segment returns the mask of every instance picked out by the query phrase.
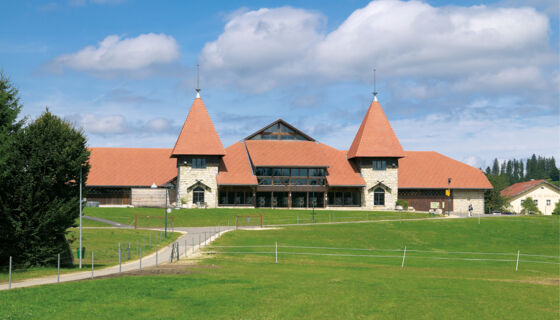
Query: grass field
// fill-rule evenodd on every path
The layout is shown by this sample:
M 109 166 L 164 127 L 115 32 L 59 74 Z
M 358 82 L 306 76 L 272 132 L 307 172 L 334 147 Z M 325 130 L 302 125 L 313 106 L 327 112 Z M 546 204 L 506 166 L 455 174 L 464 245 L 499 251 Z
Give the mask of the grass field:
M 243 208 L 236 209 L 224 208 L 214 208 L 212 209 L 184 209 L 174 210 L 168 216 L 168 223 L 171 224 L 171 217 L 174 216 L 174 226 L 180 227 L 215 226 L 235 225 L 236 215 L 254 215 L 263 214 L 263 225 L 284 224 L 311 223 L 313 219 L 313 210 L 281 209 L 265 209 Z M 158 208 L 113 208 L 109 207 L 97 208 L 89 207 L 84 209 L 84 214 L 130 225 L 134 223 L 134 214 L 138 214 L 138 227 L 163 227 L 164 222 L 162 218 L 165 214 L 164 209 Z M 315 211 L 315 222 L 330 222 L 409 218 L 419 218 L 428 217 L 427 213 L 403 212 L 362 211 L 316 210 Z M 256 224 L 259 219 L 253 216 L 249 224 Z
M 0 292 L 0 318 L 14 319 L 39 317 L 46 319 L 71 318 L 78 314 L 85 319 L 119 319 L 123 317 L 145 319 L 163 318 L 228 319 L 374 319 L 557 319 L 560 315 L 559 264 L 530 263 L 526 261 L 558 262 L 560 227 L 558 217 L 483 218 L 479 226 L 476 219 L 460 219 L 332 225 L 297 226 L 265 231 L 236 231 L 227 233 L 206 249 L 210 252 L 249 252 L 232 254 L 224 253 L 210 254 L 184 274 L 124 277 L 77 282 Z M 360 254 L 397 255 L 389 258 L 374 257 L 291 255 L 287 252 L 347 253 L 352 251 L 302 248 L 286 248 L 286 246 L 351 248 L 400 250 L 406 245 L 408 250 L 405 267 L 401 269 L 402 251 L 364 252 Z M 433 260 L 426 257 L 501 259 L 505 261 Z M 519 249 L 522 254 L 546 255 L 554 258 L 522 256 L 519 271 L 515 272 L 515 257 Z M 279 263 L 275 264 L 274 245 L 279 242 Z M 244 246 L 264 246 L 268 247 L 240 248 Z M 453 252 L 472 252 L 466 255 Z
M 91 268 L 91 252 L 94 251 L 94 261 L 96 269 L 118 264 L 118 243 L 121 242 L 123 250 L 127 249 L 129 242 L 131 247 L 130 254 L 130 259 L 135 261 L 138 257 L 136 247 L 137 241 L 144 255 L 154 252 L 157 244 L 160 248 L 170 243 L 180 236 L 180 233 L 168 233 L 168 238 L 160 240 L 160 236 L 161 232 L 142 230 L 118 229 L 83 229 L 82 241 L 86 251 L 82 262 L 85 268 Z M 57 271 L 56 267 L 37 267 L 28 269 L 14 270 L 11 281 L 15 281 L 48 275 L 56 275 Z M 75 239 L 71 245 L 75 266 L 71 268 L 61 268 L 61 273 L 66 273 L 80 271 L 78 267 L 77 249 L 79 246 L 79 229 L 75 228 L 68 234 L 68 239 Z M 8 269 L 0 269 L 0 283 L 8 282 Z M 123 262 L 128 260 L 128 256 L 127 251 L 123 251 Z

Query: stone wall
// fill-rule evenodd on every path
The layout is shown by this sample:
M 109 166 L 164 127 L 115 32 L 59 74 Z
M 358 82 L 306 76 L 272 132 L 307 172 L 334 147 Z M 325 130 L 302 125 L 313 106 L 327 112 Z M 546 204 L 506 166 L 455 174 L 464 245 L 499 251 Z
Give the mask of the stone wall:
M 177 203 L 179 206 L 182 204 L 181 199 L 185 199 L 187 207 L 191 208 L 194 207 L 193 200 L 193 190 L 188 190 L 188 188 L 199 181 L 210 188 L 210 190 L 205 190 L 204 199 L 208 206 L 208 207 L 213 208 L 217 206 L 217 184 L 218 164 L 211 163 L 207 163 L 207 167 L 203 169 L 193 168 L 189 165 L 180 165 L 178 168 L 177 197 Z
M 484 198 L 484 190 L 470 190 L 452 189 L 453 207 L 453 211 L 461 213 L 468 213 L 469 204 L 472 204 L 473 208 L 473 214 L 483 214 L 485 209 Z
M 398 168 L 395 164 L 394 168 L 391 161 L 387 161 L 387 166 L 386 170 L 372 170 L 371 161 L 363 161 L 360 167 L 361 174 L 366 183 L 366 186 L 363 190 L 362 201 L 362 208 L 373 210 L 395 210 L 395 204 L 398 198 Z M 372 188 L 380 182 L 391 190 L 385 190 L 385 206 L 374 206 L 374 191 Z

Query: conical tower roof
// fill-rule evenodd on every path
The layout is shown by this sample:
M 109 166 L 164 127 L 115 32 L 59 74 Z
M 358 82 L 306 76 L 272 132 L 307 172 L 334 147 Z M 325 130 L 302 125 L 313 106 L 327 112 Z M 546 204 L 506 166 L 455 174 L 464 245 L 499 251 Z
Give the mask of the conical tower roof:
M 197 94 L 186 119 L 179 136 L 173 149 L 171 157 L 176 157 L 180 155 L 226 155 L 225 151 L 205 106 L 201 98 Z
M 358 131 L 348 152 L 348 158 L 365 157 L 404 157 L 404 151 L 391 126 L 379 102 L 374 98 L 364 118 Z

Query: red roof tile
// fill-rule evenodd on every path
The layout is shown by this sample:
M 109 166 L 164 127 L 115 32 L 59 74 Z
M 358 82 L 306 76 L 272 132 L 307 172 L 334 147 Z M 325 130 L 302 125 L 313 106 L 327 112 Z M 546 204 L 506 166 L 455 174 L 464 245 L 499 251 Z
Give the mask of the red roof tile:
M 330 186 L 366 186 L 365 180 L 361 176 L 358 170 L 352 166 L 352 164 L 347 159 L 347 151 L 338 150 L 324 144 L 320 144 L 323 150 L 323 152 L 329 164 L 327 181 Z
M 482 171 L 478 169 L 435 152 L 431 151 L 406 151 L 404 158 L 399 159 L 398 180 L 398 184 L 399 188 L 425 188 L 444 189 L 448 187 L 448 178 L 451 177 L 452 181 L 450 187 L 453 189 L 492 189 L 492 186 Z
M 380 104 L 376 101 L 372 101 L 370 106 L 353 141 L 348 153 L 348 158 L 351 159 L 357 157 L 400 157 L 404 156 L 404 151 L 391 126 Z
M 257 185 L 257 178 L 253 175 L 247 152 L 244 143 L 238 142 L 226 148 L 226 155 L 223 157 L 219 167 L 219 173 L 217 177 L 217 181 L 218 185 Z
M 245 142 L 252 162 L 254 166 L 261 167 L 265 166 L 272 167 L 327 167 L 329 163 L 323 153 L 323 149 L 318 143 L 309 141 L 296 141 L 292 140 L 288 141 L 276 140 L 247 140 Z
M 172 156 L 185 155 L 225 155 L 225 151 L 206 108 L 201 98 L 195 98 L 172 152 Z
M 176 160 L 169 157 L 172 149 L 154 148 L 90 148 L 90 160 L 91 169 L 88 176 L 87 183 L 88 186 L 150 186 L 154 183 L 159 186 L 164 184 L 176 177 L 177 173 Z
M 508 187 L 501 191 L 501 195 L 508 198 L 513 197 L 526 191 L 542 183 L 546 183 L 547 182 L 543 179 L 539 179 L 541 180 L 533 180 L 524 182 L 520 182 L 512 185 Z

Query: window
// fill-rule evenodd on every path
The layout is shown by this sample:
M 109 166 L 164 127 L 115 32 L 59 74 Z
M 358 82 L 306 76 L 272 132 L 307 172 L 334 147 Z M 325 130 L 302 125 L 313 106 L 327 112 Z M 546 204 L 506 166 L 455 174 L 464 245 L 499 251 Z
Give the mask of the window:
M 538 205 L 538 201 L 536 198 L 534 201 L 535 205 Z
M 203 169 L 206 168 L 206 159 L 202 158 L 196 158 L 192 160 L 192 167 L 195 168 L 199 168 Z
M 204 202 L 204 190 L 201 186 L 197 187 L 193 190 L 193 203 L 199 204 L 203 204 Z
M 379 206 L 384 206 L 385 191 L 381 188 L 378 188 L 374 190 L 374 205 Z
M 373 160 L 373 169 L 376 170 L 386 170 L 386 161 L 384 160 Z
M 549 206 L 551 205 L 551 200 L 546 200 L 546 205 Z

